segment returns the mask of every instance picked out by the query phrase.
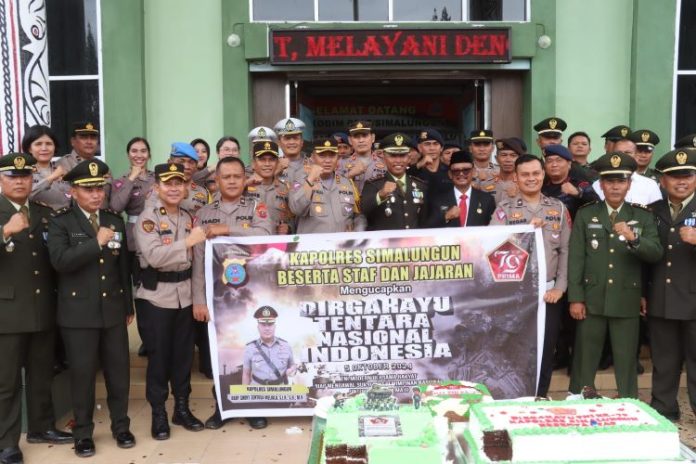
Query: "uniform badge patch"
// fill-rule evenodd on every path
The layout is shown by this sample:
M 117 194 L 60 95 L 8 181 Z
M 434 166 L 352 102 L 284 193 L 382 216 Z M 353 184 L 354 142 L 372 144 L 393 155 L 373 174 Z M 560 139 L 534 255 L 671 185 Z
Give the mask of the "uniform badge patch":
M 496 213 L 496 215 L 500 221 L 501 221 L 505 220 L 506 216 L 505 212 L 502 210 L 498 210 Z
M 162 243 L 165 245 L 170 245 L 172 243 L 172 239 L 169 237 L 165 237 L 162 239 Z
M 266 205 L 262 203 L 257 206 L 256 211 L 259 217 L 263 219 L 267 218 L 268 214 Z
M 143 230 L 147 233 L 151 233 L 153 232 L 155 228 L 155 224 L 153 221 L 149 220 L 145 220 L 144 222 L 143 220 L 142 226 Z

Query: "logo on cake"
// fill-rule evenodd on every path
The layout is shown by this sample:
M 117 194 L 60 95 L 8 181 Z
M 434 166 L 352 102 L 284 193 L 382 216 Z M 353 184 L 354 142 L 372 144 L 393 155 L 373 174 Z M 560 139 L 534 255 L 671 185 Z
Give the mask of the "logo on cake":
M 431 396 L 435 397 L 442 396 L 450 396 L 470 394 L 481 394 L 481 392 L 476 388 L 463 385 L 458 385 L 452 384 L 450 385 L 446 385 L 430 386 L 426 389 L 425 396 Z
M 489 265 L 494 281 L 499 282 L 509 281 L 516 282 L 522 281 L 525 275 L 530 254 L 509 240 L 502 244 L 487 255 Z

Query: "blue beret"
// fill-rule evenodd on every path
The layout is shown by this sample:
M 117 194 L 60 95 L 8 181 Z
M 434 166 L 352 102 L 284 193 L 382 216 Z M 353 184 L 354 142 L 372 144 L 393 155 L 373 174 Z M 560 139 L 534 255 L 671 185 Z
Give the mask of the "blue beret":
M 430 140 L 437 141 L 440 145 L 444 145 L 444 139 L 440 132 L 435 129 L 431 128 L 424 128 L 419 134 L 417 138 L 419 144 Z
M 569 161 L 572 161 L 572 155 L 564 145 L 556 144 L 551 144 L 543 148 L 545 157 L 551 156 L 552 155 L 556 155 Z
M 189 157 L 195 161 L 199 160 L 198 154 L 191 144 L 182 142 L 176 142 L 172 144 L 171 148 L 170 157 Z
M 337 143 L 350 144 L 348 134 L 341 132 L 337 132 L 331 135 L 337 142 Z

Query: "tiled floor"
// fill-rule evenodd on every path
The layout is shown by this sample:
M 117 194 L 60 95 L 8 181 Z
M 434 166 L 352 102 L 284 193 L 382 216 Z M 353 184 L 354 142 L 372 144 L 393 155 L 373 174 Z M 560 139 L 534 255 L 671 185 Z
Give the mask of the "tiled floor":
M 306 464 L 311 438 L 311 418 L 271 418 L 267 429 L 254 431 L 242 420 L 234 420 L 218 431 L 189 432 L 180 427 L 172 426 L 172 438 L 167 441 L 155 441 L 150 436 L 150 408 L 144 400 L 131 400 L 130 405 L 131 429 L 137 440 L 137 446 L 128 450 L 119 449 L 110 435 L 108 413 L 105 403 L 96 413 L 95 439 L 97 454 L 88 460 L 75 457 L 71 445 L 54 446 L 21 444 L 27 464 L 39 463 L 60 464 L 269 464 L 275 463 L 290 464 Z M 688 405 L 685 388 L 680 389 L 680 400 L 683 416 L 680 422 L 681 438 L 696 450 L 696 420 Z M 196 399 L 191 402 L 192 410 L 202 421 L 212 413 L 213 401 Z M 286 429 L 297 425 L 303 430 L 300 435 L 287 434 Z M 649 399 L 649 390 L 641 390 L 640 395 L 643 400 Z M 604 395 L 611 396 L 616 392 L 602 391 Z

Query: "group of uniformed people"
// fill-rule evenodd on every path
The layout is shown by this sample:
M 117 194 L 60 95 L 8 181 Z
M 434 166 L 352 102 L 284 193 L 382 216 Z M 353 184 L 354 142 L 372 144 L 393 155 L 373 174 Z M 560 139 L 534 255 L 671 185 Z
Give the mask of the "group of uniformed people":
M 640 315 L 647 315 L 653 362 L 653 407 L 673 420 L 680 416 L 676 398 L 682 364 L 686 362 L 691 406 L 696 410 L 696 345 L 690 342 L 696 331 L 696 273 L 690 271 L 696 263 L 696 135 L 684 137 L 649 170 L 652 154 L 659 139 L 654 132 L 618 126 L 605 133 L 605 154 L 589 165 L 590 137 L 582 131 L 571 135 L 567 148 L 563 143 L 564 120 L 551 116 L 535 125 L 541 157 L 530 155 L 524 141 L 516 137 L 496 139 L 488 128 L 472 131 L 466 147 L 446 142 L 436 129 L 426 127 L 412 138 L 403 133 L 388 134 L 377 144 L 369 121 L 355 121 L 345 132 L 318 139 L 304 152 L 304 122 L 285 117 L 272 128 L 261 126 L 250 131 L 251 166 L 244 166 L 235 137 L 222 137 L 215 147 L 220 161 L 208 167 L 210 146 L 203 140 L 172 144 L 168 161 L 149 169 L 150 149 L 147 140 L 138 136 L 127 143 L 130 171 L 116 179 L 98 157 L 98 128 L 91 122 L 74 124 L 71 140 L 73 151 L 54 162 L 56 138 L 47 126 L 30 127 L 23 142 L 23 152 L 0 157 L 0 301 L 0 347 L 6 354 L 0 368 L 0 463 L 22 463 L 19 446 L 21 369 L 26 371 L 28 442 L 74 443 L 77 456 L 94 455 L 93 420 L 95 377 L 99 365 L 104 369 L 113 436 L 120 448 L 135 446 L 127 413 L 129 378 L 127 326 L 137 312 L 138 327 L 148 359 L 146 397 L 152 408 L 152 437 L 162 440 L 171 436 L 165 403 L 170 391 L 174 399 L 173 423 L 192 431 L 223 426 L 219 408 L 204 424 L 189 411 L 190 376 L 196 339 L 206 373 L 211 376 L 206 324 L 211 317 L 205 299 L 204 240 L 226 236 L 527 224 L 542 229 L 546 260 L 546 325 L 538 394 L 545 397 L 568 320 L 576 320 L 570 390 L 575 393 L 593 383 L 608 332 L 620 396 L 637 397 L 637 359 Z M 276 309 L 264 305 L 255 312 L 261 337 L 245 349 L 243 381 L 265 385 L 284 383 L 296 367 L 287 342 L 275 336 Z M 50 394 L 55 335 L 61 335 L 70 374 L 75 425 L 71 434 L 55 429 Z M 265 428 L 265 418 L 248 418 L 252 427 Z

